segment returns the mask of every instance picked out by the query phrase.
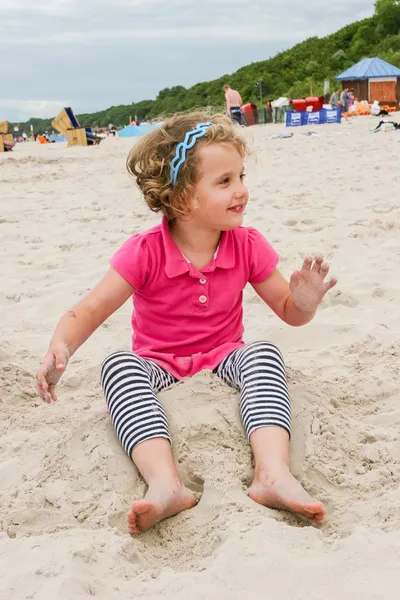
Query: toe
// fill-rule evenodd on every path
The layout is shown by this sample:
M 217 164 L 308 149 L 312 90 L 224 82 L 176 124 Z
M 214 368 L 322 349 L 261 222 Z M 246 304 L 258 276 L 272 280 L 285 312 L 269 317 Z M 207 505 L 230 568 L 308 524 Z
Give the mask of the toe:
M 313 509 L 310 517 L 313 521 L 317 523 L 321 523 L 323 520 L 325 516 L 326 512 L 323 506 L 319 505 L 318 504 L 317 509 Z
M 136 521 L 128 521 L 128 529 L 130 534 L 132 535 L 138 533 L 138 529 Z
M 131 511 L 128 515 L 128 520 L 129 524 L 132 524 L 136 522 L 136 513 L 135 513 Z
M 304 505 L 305 510 L 310 513 L 314 515 L 325 513 L 325 510 L 323 506 L 320 502 L 311 502 L 309 503 Z
M 324 510 L 314 515 L 314 516 L 313 520 L 318 523 L 321 523 L 325 517 L 325 512 Z
M 140 530 L 138 520 L 135 514 L 134 518 L 128 519 L 128 529 L 130 534 L 132 535 L 140 533 Z
M 148 512 L 152 509 L 153 505 L 150 502 L 143 500 L 142 501 L 138 501 L 133 504 L 132 508 L 132 512 L 133 514 L 134 512 L 136 519 L 138 515 L 143 514 Z
M 303 515 L 303 516 L 314 522 L 319 523 L 323 520 L 324 516 L 324 514 L 312 512 L 307 511 L 309 510 L 305 510 L 299 513 Z
M 130 535 L 136 535 L 140 533 L 140 530 L 136 527 L 130 526 L 128 529 Z
M 138 514 L 136 510 L 132 509 L 131 510 L 128 514 L 128 528 L 129 532 L 131 535 L 136 534 L 140 532 L 138 521 Z

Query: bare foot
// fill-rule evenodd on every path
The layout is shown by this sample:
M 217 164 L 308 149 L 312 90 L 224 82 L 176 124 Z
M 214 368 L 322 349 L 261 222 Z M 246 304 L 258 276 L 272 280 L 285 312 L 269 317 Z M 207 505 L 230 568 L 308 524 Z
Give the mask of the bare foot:
M 131 510 L 128 515 L 128 523 L 129 533 L 132 535 L 138 534 L 150 528 L 162 520 L 171 517 L 196 505 L 196 499 L 193 493 L 182 485 L 175 489 L 159 490 L 149 489 L 144 499 L 140 501 L 134 501 Z
M 270 508 L 283 509 L 289 510 L 307 518 L 317 523 L 321 523 L 325 515 L 326 511 L 322 503 L 312 498 L 290 472 L 287 468 L 273 477 L 256 477 L 248 491 L 248 495 L 256 502 Z

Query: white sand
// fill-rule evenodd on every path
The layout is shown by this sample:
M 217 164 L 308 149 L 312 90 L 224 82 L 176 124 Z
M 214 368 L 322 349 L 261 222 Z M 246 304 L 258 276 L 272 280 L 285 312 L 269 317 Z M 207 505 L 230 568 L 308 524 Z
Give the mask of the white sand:
M 377 122 L 361 118 L 349 124 L 315 127 L 319 137 L 306 137 L 297 129 L 293 139 L 271 140 L 281 126 L 249 128 L 258 157 L 249 164 L 248 176 L 251 198 L 245 222 L 259 228 L 279 250 L 282 270 L 288 277 L 307 253 L 324 253 L 340 283 L 325 301 L 313 324 L 293 330 L 275 318 L 249 288 L 245 295 L 246 340 L 269 339 L 279 345 L 286 356 L 294 405 L 293 469 L 307 489 L 326 503 L 329 517 L 319 530 L 294 516 L 257 506 L 244 494 L 252 474 L 249 450 L 238 418 L 238 395 L 206 372 L 161 394 L 170 418 L 177 461 L 188 486 L 203 494 L 197 507 L 163 523 L 138 538 L 126 534 L 126 513 L 133 498 L 141 498 L 146 488 L 115 438 L 104 404 L 99 383 L 99 363 L 109 352 L 130 345 L 130 303 L 112 317 L 74 357 L 59 389 L 59 402 L 47 407 L 34 393 L 34 373 L 59 316 L 97 281 L 107 269 L 107 259 L 128 236 L 159 221 L 143 204 L 123 165 L 132 140 L 107 140 L 97 148 L 68 149 L 63 145 L 19 145 L 11 155 L 0 154 L 1 312 L 0 372 L 1 420 L 0 445 L 0 600 L 78 600 L 94 597 L 106 600 L 152 599 L 368 600 L 399 597 L 400 507 L 399 307 L 400 297 L 399 132 L 371 134 L 369 129 Z

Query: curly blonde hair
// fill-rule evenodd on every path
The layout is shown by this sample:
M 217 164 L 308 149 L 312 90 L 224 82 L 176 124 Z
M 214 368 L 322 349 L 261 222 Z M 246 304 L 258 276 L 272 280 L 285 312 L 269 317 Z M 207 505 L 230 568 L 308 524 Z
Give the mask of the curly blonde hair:
M 232 144 L 244 159 L 248 151 L 246 142 L 241 135 L 238 127 L 224 114 L 197 111 L 186 114 L 176 115 L 166 120 L 161 127 L 142 138 L 131 150 L 127 159 L 127 168 L 130 174 L 134 176 L 148 206 L 153 212 L 161 212 L 170 222 L 178 216 L 185 216 L 189 214 L 192 208 L 191 201 L 191 191 L 202 175 L 198 168 L 198 152 L 200 148 L 212 143 Z M 185 163 L 181 166 L 176 184 L 172 186 L 170 174 L 171 163 L 175 155 L 177 145 L 185 139 L 186 133 L 195 129 L 198 124 L 206 121 L 212 121 L 213 125 L 209 127 L 204 137 L 200 138 L 192 149 L 188 150 Z

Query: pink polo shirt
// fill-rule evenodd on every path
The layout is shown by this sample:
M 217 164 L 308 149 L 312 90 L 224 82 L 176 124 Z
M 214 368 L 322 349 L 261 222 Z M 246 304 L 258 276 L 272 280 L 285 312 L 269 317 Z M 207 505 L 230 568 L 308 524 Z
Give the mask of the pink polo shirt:
M 243 345 L 243 290 L 247 283 L 254 284 L 264 281 L 276 268 L 279 258 L 276 252 L 260 232 L 251 227 L 242 227 L 222 233 L 218 252 L 211 262 L 200 271 L 187 261 L 171 238 L 167 221 L 164 217 L 161 224 L 129 238 L 110 260 L 111 266 L 134 287 L 132 323 L 133 333 L 133 352 L 160 365 L 178 379 L 193 375 L 204 369 L 213 369 L 232 351 Z

